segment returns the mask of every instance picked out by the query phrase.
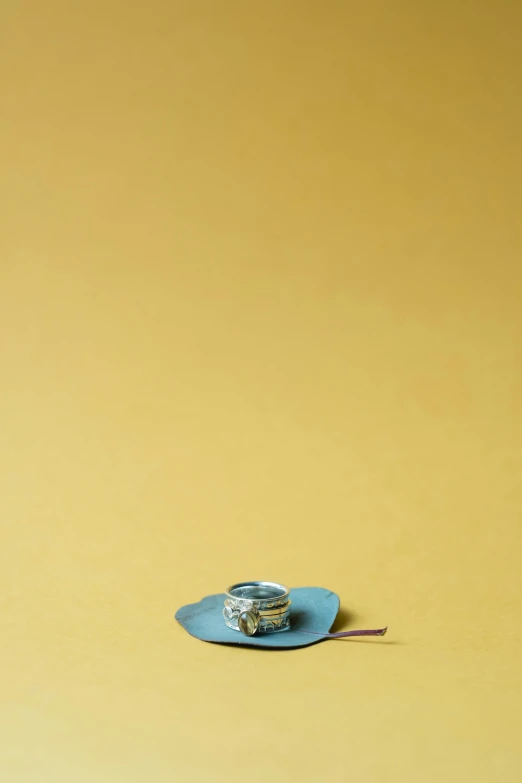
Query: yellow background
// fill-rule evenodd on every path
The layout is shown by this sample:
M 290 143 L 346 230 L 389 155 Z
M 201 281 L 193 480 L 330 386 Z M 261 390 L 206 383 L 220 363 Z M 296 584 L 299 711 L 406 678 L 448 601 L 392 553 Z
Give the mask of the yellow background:
M 522 780 L 521 589 L 522 297 L 521 247 L 522 9 L 518 2 L 292 2 L 282 1 L 4 2 L 1 9 L 0 454 L 0 778 L 7 782 L 246 781 L 518 781 Z M 254 652 L 204 644 L 192 638 L 172 619 L 176 608 L 248 577 L 326 586 L 341 595 L 344 612 L 336 628 L 390 626 L 386 639 L 332 642 L 288 653 Z

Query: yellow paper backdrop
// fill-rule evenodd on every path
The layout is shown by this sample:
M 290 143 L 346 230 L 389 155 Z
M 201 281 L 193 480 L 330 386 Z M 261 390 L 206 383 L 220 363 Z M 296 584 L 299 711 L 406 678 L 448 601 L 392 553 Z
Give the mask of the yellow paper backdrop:
M 0 779 L 6 783 L 313 781 L 521 781 L 522 773 L 521 607 L 522 277 L 521 265 L 522 7 L 517 2 L 344 2 L 137 1 L 6 2 L 0 8 L 1 119 L 0 308 Z M 385 640 L 329 642 L 291 653 L 254 652 L 198 643 L 172 620 L 176 608 L 248 577 L 328 587 L 342 596 L 341 628 L 390 626 Z

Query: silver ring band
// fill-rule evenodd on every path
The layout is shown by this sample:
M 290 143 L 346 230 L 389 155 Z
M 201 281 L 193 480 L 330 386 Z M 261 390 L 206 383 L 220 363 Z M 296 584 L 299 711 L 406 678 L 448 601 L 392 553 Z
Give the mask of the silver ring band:
M 260 633 L 284 631 L 290 629 L 290 610 L 291 604 L 288 588 L 281 584 L 267 581 L 238 582 L 227 589 L 223 616 L 227 626 L 248 636 Z

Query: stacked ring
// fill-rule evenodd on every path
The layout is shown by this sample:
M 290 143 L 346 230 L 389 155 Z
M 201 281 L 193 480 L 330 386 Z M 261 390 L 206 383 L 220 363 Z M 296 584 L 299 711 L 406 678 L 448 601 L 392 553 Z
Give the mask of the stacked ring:
M 251 636 L 257 633 L 276 632 L 284 631 L 290 629 L 290 611 L 291 603 L 288 589 L 279 583 L 262 581 L 236 583 L 227 590 L 223 615 L 226 625 L 233 630 L 242 632 L 244 635 Z

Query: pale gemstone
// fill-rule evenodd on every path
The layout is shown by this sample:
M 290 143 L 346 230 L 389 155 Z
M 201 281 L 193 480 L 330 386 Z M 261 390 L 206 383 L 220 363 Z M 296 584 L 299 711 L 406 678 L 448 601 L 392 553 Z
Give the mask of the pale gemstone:
M 255 634 L 258 628 L 259 620 L 258 616 L 251 611 L 242 611 L 238 618 L 238 626 L 240 630 L 244 635 L 251 636 Z

